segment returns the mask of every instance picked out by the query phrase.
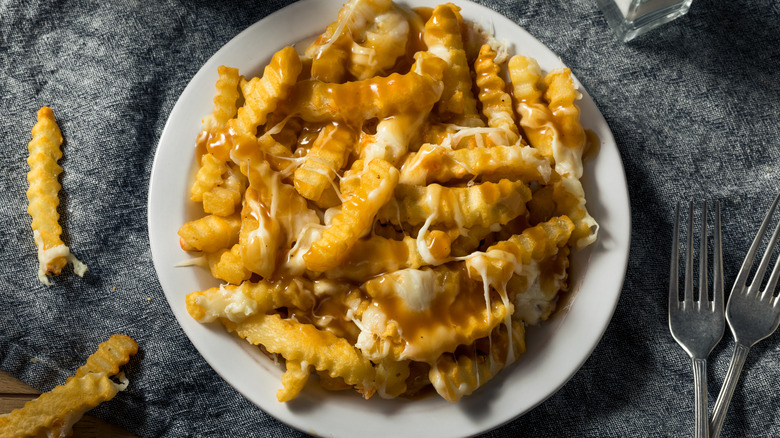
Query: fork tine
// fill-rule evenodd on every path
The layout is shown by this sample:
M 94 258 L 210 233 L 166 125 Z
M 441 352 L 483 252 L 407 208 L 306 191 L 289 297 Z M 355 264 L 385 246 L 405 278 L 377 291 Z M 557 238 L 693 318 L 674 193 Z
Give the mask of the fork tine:
M 734 284 L 732 291 L 740 293 L 744 290 L 749 272 L 754 260 L 759 247 L 769 223 L 780 199 L 780 195 L 778 195 L 766 215 L 743 262 Z
M 714 241 L 713 244 L 713 292 L 713 309 L 723 309 L 724 293 L 723 265 L 722 246 L 721 219 L 721 203 L 717 200 L 715 207 L 715 222 L 713 234 Z
M 702 211 L 702 220 L 699 257 L 699 282 L 698 299 L 700 303 L 707 303 L 708 299 L 707 285 L 708 281 L 708 261 L 707 238 L 707 220 L 708 216 L 707 203 L 708 202 L 704 201 Z
M 693 204 L 691 200 L 689 203 L 689 213 L 687 242 L 686 255 L 685 274 L 684 297 L 684 305 L 690 305 L 693 301 L 693 280 L 692 276 L 693 262 Z
M 772 270 L 771 275 L 764 292 L 768 296 L 766 297 L 770 297 L 774 294 L 780 275 L 780 258 L 778 258 Z M 776 297 L 773 305 L 777 304 L 777 301 L 780 300 L 780 297 Z M 780 229 L 780 223 L 777 228 Z
M 762 259 L 759 273 L 757 273 L 751 286 L 751 289 L 760 287 L 760 281 L 769 262 L 777 242 L 780 235 L 780 222 L 779 222 L 775 229 Z M 773 295 L 778 280 L 778 276 L 780 276 L 780 257 L 774 266 L 764 293 L 769 296 Z M 760 272 L 761 277 L 758 276 Z
M 677 202 L 675 213 L 675 219 L 673 233 L 671 253 L 670 281 L 669 286 L 669 307 L 670 311 L 677 308 L 679 305 L 679 291 L 678 287 L 679 281 L 679 244 L 680 212 L 680 203 Z
M 760 289 L 760 287 L 770 260 L 771 255 L 778 237 L 779 227 L 774 232 L 767 247 L 764 252 L 758 268 L 747 292 L 750 295 L 757 295 Z M 761 234 L 761 238 L 754 241 L 753 245 L 755 245 L 761 241 L 772 218 L 773 214 L 778 202 L 780 196 L 775 198 L 775 200 L 772 206 L 768 212 L 761 226 L 759 233 Z

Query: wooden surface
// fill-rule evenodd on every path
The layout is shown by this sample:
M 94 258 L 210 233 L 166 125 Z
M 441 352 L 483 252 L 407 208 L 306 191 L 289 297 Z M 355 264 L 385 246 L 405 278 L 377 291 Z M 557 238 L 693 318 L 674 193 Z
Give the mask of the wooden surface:
M 8 413 L 15 409 L 23 407 L 26 402 L 37 397 L 40 393 L 33 388 L 14 378 L 4 371 L 0 370 L 0 414 Z M 118 427 L 88 415 L 85 415 L 73 428 L 73 438 L 95 438 L 99 437 L 112 438 L 135 438 L 137 437 Z

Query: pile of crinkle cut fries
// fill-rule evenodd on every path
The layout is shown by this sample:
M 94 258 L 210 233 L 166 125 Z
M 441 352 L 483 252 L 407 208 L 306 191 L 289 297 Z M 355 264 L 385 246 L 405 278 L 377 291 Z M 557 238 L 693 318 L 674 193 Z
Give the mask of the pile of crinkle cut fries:
M 505 47 L 460 15 L 460 9 L 452 3 L 414 11 L 385 0 L 350 0 L 339 11 L 335 21 L 301 54 L 287 46 L 275 53 L 260 77 L 245 78 L 234 68 L 219 66 L 213 113 L 204 117 L 197 143 L 197 173 L 189 196 L 203 207 L 204 215 L 179 228 L 181 248 L 201 254 L 197 257 L 223 285 L 187 295 L 189 315 L 203 323 L 219 320 L 226 329 L 280 360 L 286 368 L 277 396 L 280 401 L 294 400 L 314 372 L 321 386 L 332 391 L 353 388 L 367 398 L 377 393 L 384 398 L 415 396 L 430 387 L 453 403 L 478 388 L 525 351 L 525 328 L 548 318 L 567 285 L 570 253 L 595 241 L 598 226 L 586 209 L 582 184 L 582 155 L 591 142 L 579 121 L 578 94 L 569 70 L 562 68 L 543 74 L 536 61 L 520 55 L 510 57 Z

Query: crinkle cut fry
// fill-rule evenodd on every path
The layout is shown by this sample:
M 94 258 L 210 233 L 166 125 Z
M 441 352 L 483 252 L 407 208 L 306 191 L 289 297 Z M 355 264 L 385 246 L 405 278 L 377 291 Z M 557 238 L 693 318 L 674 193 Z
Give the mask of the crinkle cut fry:
M 583 187 L 579 179 L 572 176 L 567 176 L 562 178 L 553 185 L 553 195 L 557 214 L 568 216 L 574 223 L 575 228 L 572 235 L 570 244 L 574 247 L 580 249 L 589 245 L 595 241 L 598 233 L 598 224 L 588 211 L 586 207 L 586 201 Z
M 376 368 L 376 376 L 377 392 L 380 397 L 387 399 L 398 397 L 405 393 L 407 389 L 406 381 L 410 374 L 410 361 L 406 360 L 401 361 L 397 361 L 389 359 L 384 359 L 377 364 Z
M 319 371 L 327 371 L 331 377 L 341 377 L 347 384 L 355 386 L 367 399 L 375 392 L 375 370 L 373 364 L 345 339 L 338 337 L 327 331 L 321 330 L 310 324 L 306 324 L 290 319 L 284 319 L 279 315 L 253 315 L 238 323 L 223 321 L 228 329 L 255 345 L 262 345 L 268 352 L 282 355 L 287 360 L 306 362 Z
M 369 162 L 375 158 L 381 158 L 397 166 L 408 150 L 411 141 L 415 137 L 431 111 L 435 102 L 430 100 L 429 105 L 417 112 L 396 114 L 378 121 L 375 134 L 371 135 L 361 132 L 359 144 L 359 159 Z M 426 52 L 416 52 L 415 61 L 410 70 L 418 74 L 441 78 L 446 67 L 446 63 L 436 56 Z
M 559 150 L 555 151 L 556 163 L 556 171 L 563 176 L 570 176 L 579 179 L 582 174 L 582 155 L 587 143 L 587 137 L 579 119 L 580 112 L 575 102 L 581 95 L 575 88 L 570 69 L 565 68 L 555 70 L 546 75 L 542 82 L 546 85 L 545 97 L 559 133 L 556 146 Z
M 29 201 L 27 210 L 32 218 L 32 229 L 40 234 L 44 251 L 64 244 L 60 237 L 62 229 L 59 223 L 59 215 L 57 211 L 59 204 L 59 192 L 61 186 L 57 178 L 63 169 L 56 162 L 63 156 L 60 147 L 63 141 L 60 130 L 55 121 L 53 111 L 48 107 L 42 107 L 37 114 L 37 122 L 32 129 L 32 141 L 28 143 L 29 156 L 27 160 L 30 170 L 27 176 L 29 187 L 27 191 L 27 197 Z M 56 257 L 45 267 L 47 273 L 58 274 L 67 262 L 66 257 Z
M 411 185 L 424 185 L 432 183 L 446 183 L 452 180 L 463 180 L 478 176 L 484 181 L 497 181 L 504 178 L 518 179 L 526 182 L 537 181 L 544 184 L 549 182 L 553 174 L 551 165 L 536 148 L 521 145 L 474 148 L 453 149 L 433 144 L 426 143 L 416 152 L 408 155 L 402 167 L 399 183 Z
M 343 122 L 355 127 L 360 127 L 363 121 L 375 118 L 383 119 L 396 114 L 421 112 L 438 100 L 442 91 L 441 79 L 427 74 L 419 74 L 412 71 L 406 74 L 394 73 L 386 77 L 376 77 L 364 80 L 339 84 L 332 84 L 314 80 L 301 81 L 296 84 L 291 95 L 288 112 L 299 116 L 307 122 Z
M 212 113 L 202 119 L 202 130 L 211 132 L 215 132 L 225 127 L 229 120 L 236 116 L 237 110 L 237 104 L 241 95 L 238 88 L 240 76 L 238 69 L 222 65 L 218 67 L 218 78 L 216 84 L 216 93 L 213 99 L 214 105 L 214 109 Z
M 491 336 L 488 354 L 481 354 L 472 347 L 472 351 L 467 353 L 443 354 L 431 368 L 429 372 L 429 379 L 438 393 L 446 400 L 454 403 L 460 400 L 463 396 L 469 395 L 482 386 L 507 365 L 507 351 L 514 351 L 515 357 L 509 359 L 510 363 L 515 361 L 519 355 L 525 352 L 525 329 L 523 323 L 519 321 L 512 321 L 512 339 L 513 345 L 511 349 L 506 345 L 508 338 L 503 326 L 497 327 Z
M 360 80 L 379 75 L 384 75 L 396 65 L 398 59 L 405 54 L 409 33 L 410 26 L 405 14 L 393 2 L 384 0 L 363 0 L 359 2 L 373 6 L 368 8 L 371 15 L 371 19 L 366 27 L 359 32 L 353 34 L 361 42 L 353 41 L 351 61 L 348 67 L 349 72 L 356 78 Z
M 302 69 L 302 63 L 298 54 L 292 46 L 287 46 L 275 53 L 270 62 L 265 68 L 262 78 L 255 77 L 242 86 L 242 91 L 246 102 L 237 112 L 237 117 L 229 121 L 228 125 L 239 135 L 245 134 L 256 135 L 257 127 L 265 123 L 268 115 L 276 109 L 278 102 L 286 98 L 290 89 L 296 81 Z
M 314 242 L 308 252 L 303 256 L 307 269 L 317 272 L 322 272 L 337 266 L 343 261 L 359 238 L 370 230 L 377 212 L 391 199 L 398 181 L 399 173 L 397 169 L 385 160 L 374 159 L 368 165 L 360 177 L 360 184 L 355 191 L 350 194 L 343 204 L 341 212 L 333 217 L 331 224 L 324 230 L 320 239 Z
M 341 7 L 335 21 L 328 25 L 324 33 L 319 36 L 305 51 L 305 55 L 312 60 L 311 77 L 324 82 L 341 83 L 347 78 L 347 67 L 350 61 L 351 52 L 354 41 L 352 35 L 352 28 L 356 20 L 354 16 L 361 5 L 367 6 L 370 10 L 384 10 L 388 8 L 391 2 L 387 0 L 350 0 Z M 359 12 L 357 19 L 366 20 Z
M 429 109 L 417 114 L 399 114 L 379 121 L 376 132 L 373 136 L 362 131 L 359 143 L 359 159 L 369 162 L 373 159 L 381 158 L 397 166 L 408 150 L 409 144 L 412 138 L 418 131 L 429 112 Z
M 305 386 L 310 375 L 309 366 L 308 364 L 303 365 L 301 361 L 286 360 L 286 370 L 281 379 L 283 387 L 277 391 L 277 398 L 279 402 L 286 402 L 292 400 L 297 397 L 297 396 Z
M 564 216 L 553 217 L 548 221 L 526 229 L 520 235 L 515 235 L 504 241 L 499 242 L 491 246 L 483 253 L 477 253 L 467 258 L 466 263 L 469 275 L 472 279 L 485 281 L 487 278 L 492 287 L 503 287 L 513 274 L 523 275 L 523 267 L 529 266 L 533 262 L 539 262 L 557 253 L 559 248 L 567 244 L 574 229 L 574 225 L 568 217 Z
M 512 316 L 513 320 L 521 321 L 526 325 L 537 325 L 541 321 L 547 320 L 556 308 L 558 304 L 558 297 L 561 292 L 568 290 L 568 269 L 570 265 L 571 247 L 567 245 L 559 248 L 557 253 L 540 261 L 534 269 L 530 270 L 528 275 L 515 275 L 511 277 L 506 287 L 508 291 L 515 291 L 514 302 L 516 311 Z M 529 290 L 532 285 L 534 285 L 533 291 Z
M 406 235 L 402 240 L 392 239 L 373 235 L 368 238 L 360 239 L 355 245 L 347 258 L 337 267 L 326 272 L 327 278 L 338 278 L 361 282 L 368 278 L 385 273 L 408 268 L 415 269 L 428 265 L 419 251 L 416 239 Z M 426 244 L 434 259 L 439 260 L 444 260 L 449 256 L 451 240 L 447 233 L 439 230 L 433 230 L 426 235 Z M 366 254 L 373 255 L 367 259 Z
M 488 126 L 503 129 L 506 133 L 509 143 L 513 144 L 519 140 L 519 133 L 510 95 L 505 92 L 506 84 L 500 75 L 500 67 L 494 60 L 497 54 L 489 45 L 485 44 L 481 48 L 477 59 L 474 65 L 476 76 L 476 84 L 479 90 L 478 98 L 482 104 L 482 111 L 488 122 Z
M 309 208 L 307 201 L 290 185 L 283 182 L 281 173 L 273 171 L 268 162 L 257 162 L 250 160 L 246 170 L 251 185 L 258 193 L 260 202 L 268 208 L 273 217 L 279 224 L 286 237 L 286 243 L 291 243 L 297 239 L 302 230 L 309 224 L 319 224 L 320 220 L 315 211 Z
M 86 411 L 95 407 L 104 401 L 111 400 L 119 390 L 118 385 L 110 380 L 106 373 L 90 373 L 69 381 L 64 385 L 57 386 L 52 390 L 25 404 L 23 408 L 15 410 L 4 416 L 0 416 L 0 438 L 12 438 L 36 436 L 68 436 L 72 425 L 80 419 Z
M 364 355 L 375 361 L 387 358 L 398 360 L 408 359 L 432 364 L 443 352 L 453 352 L 460 344 L 469 344 L 480 338 L 488 336 L 495 327 L 503 322 L 513 310 L 511 302 L 489 298 L 492 294 L 485 296 L 483 284 L 478 280 L 471 279 L 461 262 L 417 270 L 411 269 L 399 270 L 369 279 L 360 287 L 372 300 L 368 311 L 354 315 L 362 320 L 362 325 L 366 328 L 357 342 Z M 377 318 L 370 315 L 366 324 L 366 312 L 375 314 L 377 311 L 383 313 L 390 322 L 378 332 L 372 332 L 372 321 Z M 410 302 L 402 300 L 402 296 L 427 296 L 430 300 L 429 304 L 418 308 L 410 307 Z
M 138 350 L 138 345 L 136 341 L 127 335 L 116 334 L 109 337 L 109 339 L 99 345 L 97 350 L 89 357 L 84 365 L 80 367 L 72 378 L 78 378 L 88 373 L 105 373 L 112 376 L 118 373 L 120 367 L 128 362 L 131 356 L 135 355 Z
M 512 219 L 526 212 L 525 204 L 531 199 L 531 191 L 524 182 L 502 179 L 497 183 L 487 182 L 467 187 L 446 187 L 436 184 L 425 186 L 417 186 L 399 185 L 395 193 L 396 202 L 389 204 L 381 210 L 377 216 L 381 222 L 388 222 L 398 225 L 399 221 L 413 225 L 423 224 L 432 217 L 432 224 L 439 224 L 448 228 L 456 227 L 467 229 L 477 225 L 488 226 L 495 224 L 505 224 Z
M 277 256 L 282 244 L 283 238 L 281 228 L 277 220 L 271 213 L 268 206 L 263 203 L 261 195 L 254 188 L 250 187 L 246 191 L 244 203 L 241 214 L 242 221 L 239 233 L 239 242 L 242 261 L 247 269 L 265 278 L 271 277 L 276 269 L 277 265 Z
M 445 60 L 450 67 L 446 70 L 443 78 L 444 88 L 441 99 L 437 104 L 437 111 L 444 119 L 468 126 L 484 126 L 477 112 L 476 100 L 473 96 L 471 74 L 463 44 L 461 33 L 461 26 L 462 18 L 459 12 L 460 8 L 451 3 L 439 5 L 434 8 L 431 17 L 425 25 L 423 38 L 430 52 Z
M 280 173 L 272 171 L 268 162 L 248 159 L 243 167 L 248 176 L 250 187 L 246 193 L 242 215 L 242 230 L 239 236 L 239 242 L 242 248 L 241 254 L 245 265 L 249 270 L 267 278 L 271 277 L 277 266 L 277 256 L 280 249 L 298 238 L 302 230 L 309 224 L 319 224 L 319 218 L 315 212 L 309 208 L 305 199 L 299 195 L 293 187 L 282 182 Z
M 355 131 L 343 124 L 328 124 L 321 131 L 304 160 L 302 165 L 295 170 L 294 177 L 295 189 L 304 197 L 317 202 L 324 192 L 331 184 L 337 173 L 345 164 L 356 138 Z
M 245 179 L 234 164 L 230 163 L 227 168 L 227 173 L 221 178 L 221 182 L 215 187 L 208 191 L 203 193 L 203 208 L 204 212 L 221 216 L 229 216 L 234 214 L 241 205 L 241 201 L 246 185 Z
M 228 168 L 226 163 L 210 153 L 205 153 L 202 158 L 200 166 L 196 174 L 195 180 L 191 188 L 191 200 L 198 202 L 203 202 L 203 194 L 212 190 L 222 183 L 222 175 L 227 172 Z
M 225 248 L 229 248 L 233 245 L 238 242 L 239 232 L 241 224 L 240 215 L 236 214 L 226 217 L 211 215 L 207 215 L 195 220 L 187 222 L 179 228 L 180 244 L 181 248 L 186 251 L 195 251 L 214 252 Z
M 131 337 L 116 334 L 111 336 L 108 340 L 100 344 L 98 348 L 76 372 L 63 384 L 27 403 L 23 408 L 15 410 L 8 414 L 0 416 L 0 438 L 26 436 L 68 436 L 72 426 L 82 417 L 85 412 L 103 402 L 111 399 L 125 387 L 111 381 L 110 377 L 117 374 L 120 367 L 128 362 L 131 356 L 138 352 L 138 344 Z
M 37 114 L 37 121 L 32 130 L 32 139 L 28 144 L 29 156 L 27 160 L 30 170 L 27 175 L 28 187 L 26 194 L 28 201 L 28 212 L 32 219 L 33 237 L 36 245 L 39 264 L 37 276 L 43 285 L 51 286 L 48 274 L 59 274 L 64 266 L 69 262 L 73 265 L 74 273 L 82 277 L 87 270 L 87 266 L 74 256 L 60 238 L 62 231 L 57 210 L 59 203 L 59 192 L 61 186 L 57 178 L 63 169 L 56 162 L 62 157 L 61 146 L 63 139 L 50 107 L 42 107 Z
M 554 133 L 553 119 L 552 114 L 543 98 L 544 88 L 541 69 L 535 59 L 516 54 L 509 61 L 508 66 L 516 111 L 519 118 L 519 123 L 530 145 L 540 150 L 549 160 L 554 161 L 553 139 Z
M 206 254 L 209 269 L 213 277 L 224 281 L 230 284 L 238 284 L 250 278 L 252 274 L 244 264 L 240 245 L 236 243 L 231 248 L 224 248 L 211 253 Z
M 238 285 L 224 285 L 188 294 L 186 298 L 186 307 L 189 314 L 199 322 L 211 322 L 217 319 L 225 318 L 234 322 L 239 322 L 253 314 L 265 314 L 279 308 L 286 307 L 302 310 L 309 310 L 313 308 L 315 303 L 311 282 L 302 278 L 287 278 L 282 280 L 272 282 L 265 280 L 254 282 L 246 281 Z M 236 303 L 244 303 L 235 307 Z
M 306 49 L 306 56 L 312 59 L 311 77 L 325 82 L 340 83 L 347 79 L 347 72 L 359 80 L 384 73 L 395 65 L 397 58 L 405 53 L 409 26 L 405 17 L 391 0 L 350 0 L 339 10 L 337 20 L 329 25 L 324 33 Z

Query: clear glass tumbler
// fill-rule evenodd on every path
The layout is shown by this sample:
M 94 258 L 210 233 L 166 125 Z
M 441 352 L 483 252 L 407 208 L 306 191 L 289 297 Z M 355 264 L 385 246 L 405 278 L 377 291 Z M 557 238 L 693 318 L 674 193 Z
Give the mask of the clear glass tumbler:
M 693 0 L 597 0 L 609 24 L 616 33 L 619 39 L 626 42 L 652 29 L 686 14 Z

